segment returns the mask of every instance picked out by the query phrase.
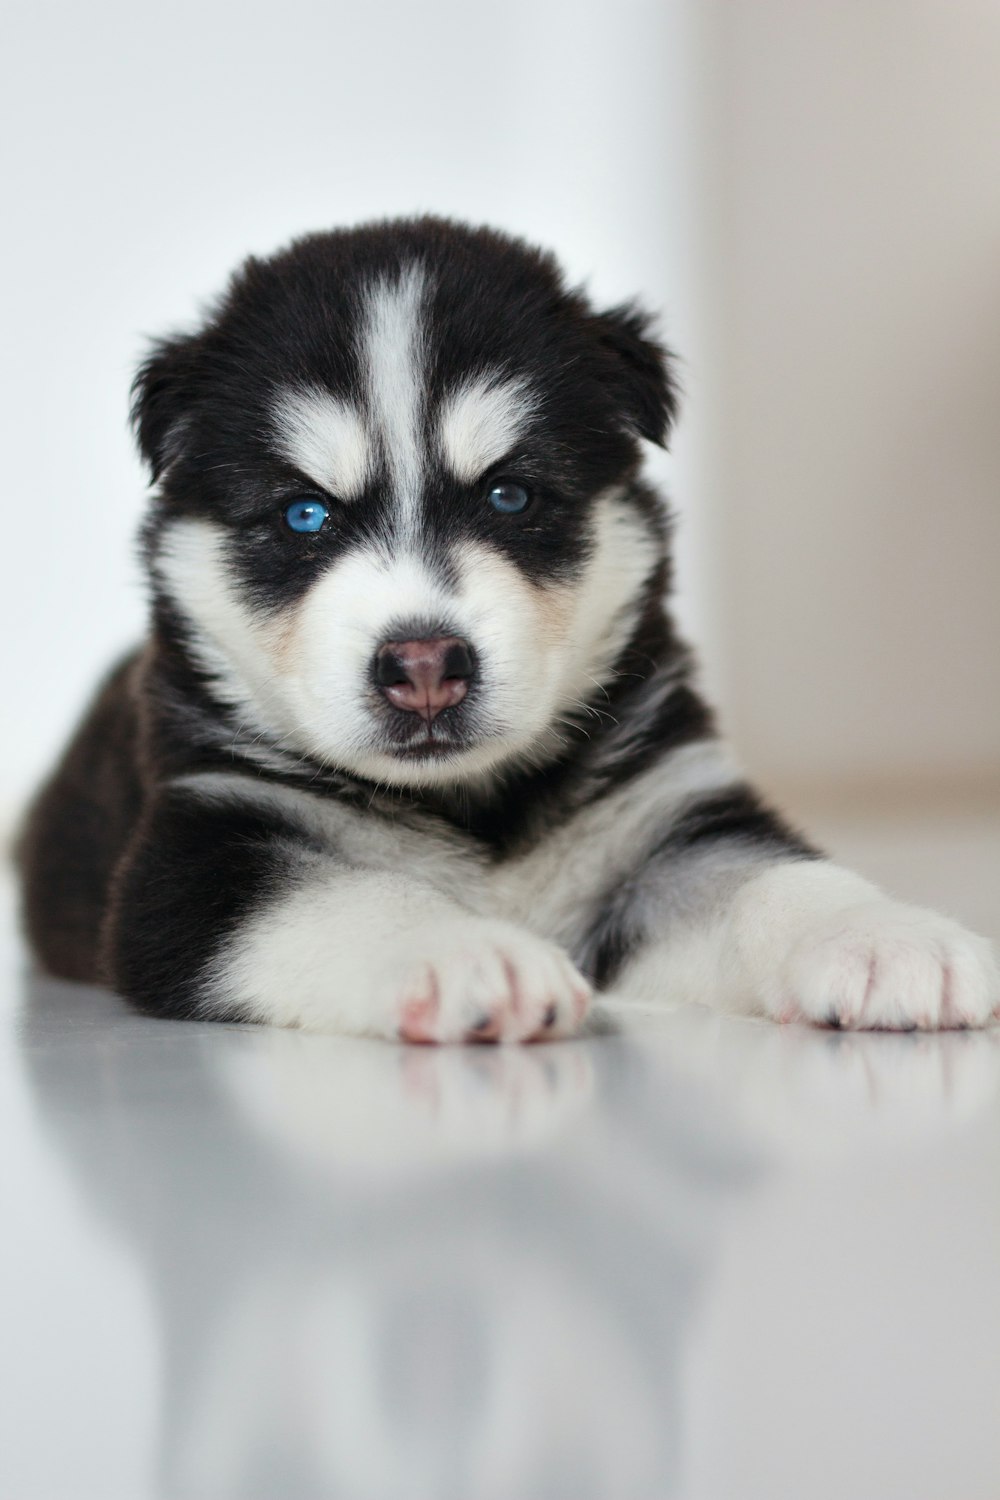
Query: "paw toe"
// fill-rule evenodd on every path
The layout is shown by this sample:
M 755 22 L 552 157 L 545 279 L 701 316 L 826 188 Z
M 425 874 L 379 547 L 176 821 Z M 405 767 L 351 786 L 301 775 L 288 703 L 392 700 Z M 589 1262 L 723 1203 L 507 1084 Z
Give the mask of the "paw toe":
M 399 1034 L 402 1039 L 409 1042 L 426 1044 L 437 1042 L 436 1028 L 439 1012 L 439 1004 L 435 995 L 405 1002 L 400 1011 Z

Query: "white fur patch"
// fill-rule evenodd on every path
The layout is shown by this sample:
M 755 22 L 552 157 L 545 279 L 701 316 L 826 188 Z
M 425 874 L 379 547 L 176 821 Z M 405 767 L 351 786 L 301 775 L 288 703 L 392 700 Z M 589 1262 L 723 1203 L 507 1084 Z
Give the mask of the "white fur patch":
M 577 707 L 582 699 L 594 697 L 594 690 L 604 681 L 633 633 L 646 585 L 659 561 L 659 544 L 650 531 L 649 524 L 617 489 L 610 489 L 598 497 L 594 506 L 594 525 L 591 555 L 584 578 L 573 590 L 573 617 L 567 642 L 568 656 L 560 693 L 560 707 Z
M 372 469 L 371 444 L 362 415 L 355 407 L 324 390 L 312 386 L 286 389 L 279 394 L 273 409 L 274 430 L 278 448 L 284 456 L 319 487 L 340 499 L 353 499 L 362 493 Z
M 496 374 L 481 377 L 461 387 L 449 396 L 443 405 L 439 427 L 440 446 L 445 460 L 457 477 L 467 482 L 475 480 L 507 453 L 522 434 L 536 404 L 525 380 L 519 377 L 506 379 Z
M 165 527 L 153 565 L 156 578 L 182 614 L 189 628 L 192 652 L 221 701 L 248 711 L 256 709 L 256 718 L 268 721 L 265 706 L 270 697 L 274 676 L 271 632 L 244 605 L 226 567 L 228 547 L 225 529 L 205 520 L 183 519 Z
M 492 693 L 477 716 L 480 729 L 492 737 L 454 760 L 442 758 L 424 763 L 405 763 L 375 747 L 376 728 L 372 715 L 370 666 L 375 650 L 400 620 L 448 620 L 457 632 L 476 643 L 458 599 L 445 589 L 417 556 L 403 549 L 397 556 L 373 546 L 347 554 L 308 591 L 299 608 L 286 669 L 288 690 L 294 692 L 300 723 L 308 726 L 311 748 L 323 758 L 385 784 L 428 784 L 483 774 L 508 752 L 503 742 L 495 737 L 499 722 Z
M 208 1017 L 235 1005 L 253 1020 L 308 1029 L 424 1041 L 457 1041 L 485 1028 L 495 1040 L 520 1041 L 541 1032 L 551 1036 L 570 1034 L 580 1026 L 589 1006 L 590 988 L 558 947 L 508 923 L 464 911 L 409 875 L 331 870 L 324 857 L 303 851 L 301 877 L 284 895 L 242 925 L 235 939 L 216 959 L 204 983 L 201 1014 Z
M 362 329 L 361 346 L 373 414 L 383 442 L 402 524 L 400 533 L 412 536 L 417 524 L 424 465 L 421 416 L 423 403 L 425 368 L 425 342 L 421 311 L 426 276 L 421 265 L 414 263 L 405 268 L 396 283 L 382 278 L 369 289 Z

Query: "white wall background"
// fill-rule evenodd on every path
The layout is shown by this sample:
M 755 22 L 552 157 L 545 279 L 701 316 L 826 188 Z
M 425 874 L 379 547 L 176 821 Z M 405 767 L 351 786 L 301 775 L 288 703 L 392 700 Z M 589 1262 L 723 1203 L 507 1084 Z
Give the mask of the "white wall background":
M 669 332 L 688 357 L 687 384 L 697 383 L 698 313 L 692 134 L 695 42 L 688 0 L 579 0 L 570 15 L 560 0 L 517 0 L 500 7 L 432 0 L 364 5 L 304 0 L 273 4 L 181 0 L 165 8 L 114 0 L 41 0 L 8 18 L 0 81 L 0 140 L 5 141 L 7 232 L 0 243 L 0 287 L 3 293 L 4 547 L 0 603 L 6 701 L 16 733 L 1 740 L 3 799 L 10 807 L 41 772 L 100 670 L 141 629 L 142 603 L 131 545 L 145 483 L 125 428 L 128 383 L 145 335 L 186 324 L 244 254 L 267 251 L 300 231 L 398 213 L 433 210 L 511 228 L 558 250 L 571 272 L 609 302 L 637 292 L 652 306 L 670 306 Z

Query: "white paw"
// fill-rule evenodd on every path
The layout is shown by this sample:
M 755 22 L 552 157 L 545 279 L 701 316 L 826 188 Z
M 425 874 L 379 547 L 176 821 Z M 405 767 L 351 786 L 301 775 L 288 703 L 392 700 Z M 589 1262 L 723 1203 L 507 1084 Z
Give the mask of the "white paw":
M 947 918 L 927 910 L 876 898 L 822 917 L 812 917 L 777 968 L 767 986 L 766 1010 L 781 1021 L 804 1019 L 821 1024 L 863 1029 L 933 1029 L 982 1026 L 1000 1012 L 1000 971 L 989 943 Z
M 379 987 L 389 1030 L 410 1042 L 496 1041 L 511 1042 L 570 1036 L 578 1030 L 590 1006 L 591 988 L 559 947 L 512 924 L 473 916 L 431 920 L 407 941 L 405 954 L 398 954 L 381 972 Z

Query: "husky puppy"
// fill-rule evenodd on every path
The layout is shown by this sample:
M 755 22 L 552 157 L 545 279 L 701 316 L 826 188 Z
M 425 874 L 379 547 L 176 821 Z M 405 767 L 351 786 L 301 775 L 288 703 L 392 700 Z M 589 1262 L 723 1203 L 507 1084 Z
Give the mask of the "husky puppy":
M 565 1037 L 582 1026 L 595 988 L 645 1000 L 690 1001 L 786 1021 L 887 1028 L 982 1026 L 1000 1005 L 998 969 L 987 943 L 943 917 L 894 902 L 865 880 L 830 863 L 765 804 L 734 766 L 692 681 L 692 662 L 668 614 L 668 530 L 662 501 L 640 477 L 640 439 L 664 444 L 677 408 L 669 357 L 633 305 L 600 312 L 565 283 L 552 257 L 498 233 L 423 218 L 307 237 L 269 260 L 249 259 L 198 331 L 157 343 L 135 379 L 133 419 L 155 486 L 142 540 L 152 596 L 149 640 L 110 676 L 29 817 L 21 848 L 27 929 L 40 962 L 57 976 L 105 982 L 152 1015 L 260 1022 L 423 1041 Z

